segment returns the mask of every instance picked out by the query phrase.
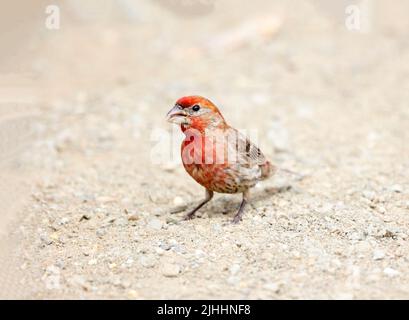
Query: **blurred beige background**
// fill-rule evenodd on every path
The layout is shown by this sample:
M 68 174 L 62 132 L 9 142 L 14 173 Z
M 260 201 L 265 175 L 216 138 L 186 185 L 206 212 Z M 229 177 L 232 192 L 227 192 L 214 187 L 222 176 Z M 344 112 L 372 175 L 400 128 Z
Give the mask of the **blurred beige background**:
M 403 189 L 380 207 L 393 215 L 379 225 L 394 221 L 406 232 L 407 225 L 406 215 L 408 154 L 407 141 L 408 136 L 409 48 L 409 3 L 402 0 L 334 1 L 244 1 L 222 0 L 208 1 L 150 0 L 58 1 L 61 26 L 56 30 L 48 30 L 45 23 L 47 1 L 0 1 L 0 238 L 0 256 L 4 262 L 0 276 L 0 296 L 32 298 L 79 297 L 99 297 L 158 298 L 174 297 L 172 289 L 163 290 L 163 295 L 148 295 L 146 286 L 160 289 L 160 282 L 142 282 L 138 287 L 101 284 L 86 277 L 92 270 L 79 271 L 66 262 L 67 267 L 59 266 L 62 253 L 81 250 L 68 240 L 53 249 L 40 250 L 35 262 L 36 241 L 47 242 L 50 233 L 65 237 L 78 226 L 54 227 L 53 223 L 66 216 L 74 221 L 83 208 L 75 203 L 76 195 L 84 193 L 114 197 L 134 192 L 135 211 L 151 212 L 172 206 L 174 194 L 180 195 L 190 204 L 198 198 L 183 186 L 157 202 L 140 195 L 146 187 L 137 184 L 158 168 L 148 163 L 150 130 L 155 127 L 167 127 L 161 120 L 167 109 L 179 96 L 195 93 L 208 96 L 224 106 L 225 115 L 239 128 L 257 127 L 271 140 L 261 142 L 269 156 L 285 166 L 308 172 L 316 178 L 300 187 L 315 197 L 313 201 L 344 201 L 354 207 L 345 217 L 345 225 L 352 225 L 360 230 L 366 223 L 355 225 L 355 215 L 372 220 L 360 196 L 347 200 L 343 198 L 352 188 L 380 193 L 385 185 L 398 185 Z M 390 284 L 383 278 L 373 283 L 364 275 L 361 288 L 345 288 L 340 285 L 353 276 L 341 271 L 334 276 L 334 287 L 321 288 L 322 294 L 290 285 L 291 278 L 280 292 L 257 289 L 259 278 L 254 278 L 255 289 L 246 295 L 243 290 L 215 283 L 216 296 L 265 298 L 338 297 L 337 293 L 349 297 L 407 297 L 409 287 Z M 345 25 L 345 8 L 358 3 L 371 24 L 367 32 L 351 31 Z M 192 289 L 184 282 L 205 279 L 207 274 L 187 274 L 171 283 L 185 288 L 176 297 L 189 298 Z M 162 185 L 152 184 L 152 192 L 159 192 L 164 184 L 173 190 L 174 180 L 189 180 L 180 170 L 172 176 L 158 177 Z M 404 268 L 408 261 L 397 256 L 394 265 L 373 266 L 379 270 Z M 388 252 L 389 243 L 368 242 L 368 253 L 376 246 Z M 141 232 L 144 246 L 159 236 Z M 232 250 L 231 255 L 220 261 L 220 270 L 236 256 Z M 369 270 L 374 262 L 369 257 L 370 262 L 359 262 L 364 270 Z M 112 176 L 105 177 L 104 172 L 109 161 L 112 165 Z M 110 238 L 126 245 L 126 238 L 118 235 Z M 109 251 L 113 247 L 98 242 L 101 251 Z M 310 270 L 312 279 L 321 279 L 317 270 Z M 352 245 L 346 239 L 340 239 L 340 247 Z M 209 297 L 210 293 L 204 289 L 196 297 Z M 282 212 L 290 212 L 295 205 L 290 203 Z M 273 212 L 267 200 L 260 205 Z M 253 274 L 260 274 L 268 267 L 262 266 Z M 243 262 L 242 269 L 250 268 L 251 262 Z M 305 278 L 298 282 L 311 287 Z M 310 204 L 298 209 L 309 211 Z M 130 276 L 125 280 L 134 284 L 134 279 Z M 404 237 L 400 241 L 398 248 L 405 244 Z M 182 235 L 192 231 L 179 229 Z M 253 228 L 245 223 L 239 228 Z M 304 201 L 293 196 L 297 204 Z M 104 176 L 102 183 L 96 176 Z M 123 206 L 112 202 L 113 207 Z

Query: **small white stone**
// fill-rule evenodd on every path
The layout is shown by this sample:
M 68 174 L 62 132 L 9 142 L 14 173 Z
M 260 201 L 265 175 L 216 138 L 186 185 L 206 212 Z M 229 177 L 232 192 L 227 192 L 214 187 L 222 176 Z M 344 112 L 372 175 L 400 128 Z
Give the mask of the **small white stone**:
M 96 201 L 104 204 L 112 203 L 116 201 L 118 199 L 112 198 L 114 197 L 104 196 L 99 196 L 101 197 L 97 197 Z
M 174 246 L 178 245 L 178 241 L 177 243 L 176 239 L 173 239 L 173 238 L 169 240 L 169 244 L 170 246 Z
M 69 218 L 65 217 L 64 217 L 60 220 L 59 224 L 62 225 L 64 225 L 68 223 L 70 221 Z
M 239 283 L 240 279 L 239 277 L 235 276 L 230 276 L 227 280 L 228 283 L 232 285 L 237 285 Z
M 60 269 L 57 267 L 53 265 L 51 265 L 46 268 L 46 273 L 48 274 L 52 274 L 56 275 L 60 274 Z
M 45 283 L 46 288 L 49 290 L 56 290 L 60 288 L 60 275 L 51 275 L 47 277 L 46 277 L 44 281 Z
M 155 230 L 158 230 L 162 229 L 163 224 L 161 220 L 157 219 L 153 218 L 155 219 L 151 219 L 148 224 L 148 227 Z
M 264 284 L 263 288 L 270 291 L 277 293 L 279 291 L 280 287 L 277 283 L 271 283 L 273 282 Z
M 213 231 L 218 232 L 220 232 L 222 230 L 222 226 L 218 223 L 214 223 L 212 227 Z
M 105 229 L 100 228 L 96 231 L 96 235 L 100 238 L 102 238 L 106 233 Z
M 396 184 L 390 187 L 391 192 L 392 191 L 398 193 L 402 193 L 403 191 L 403 187 L 401 185 L 397 184 Z
M 180 266 L 176 264 L 166 263 L 162 266 L 161 271 L 163 276 L 168 277 L 177 277 L 181 271 L 181 270 Z
M 176 206 L 180 206 L 186 203 L 184 202 L 186 201 L 182 200 L 184 199 L 178 196 L 176 196 L 173 200 L 174 205 Z
M 147 256 L 143 255 L 145 256 L 140 257 L 139 261 L 141 265 L 145 267 L 146 268 L 150 268 L 154 267 L 155 264 L 155 260 L 152 256 L 148 255 Z
M 386 213 L 386 211 L 385 207 L 381 206 L 377 208 L 377 209 L 379 213 L 384 214 Z
M 399 271 L 396 270 L 389 267 L 388 267 L 386 268 L 385 268 L 383 272 L 384 272 L 384 274 L 390 277 L 395 277 L 399 275 Z
M 258 215 L 256 215 L 253 217 L 253 221 L 258 222 L 259 222 L 263 219 Z
M 90 261 L 89 259 L 88 265 L 96 265 L 98 261 L 96 260 L 98 259 L 91 259 Z
M 199 249 L 195 250 L 195 255 L 197 258 L 201 258 L 205 256 L 207 254 L 202 250 Z
M 376 195 L 375 192 L 368 190 L 364 190 L 362 193 L 363 197 L 369 200 L 374 200 Z
M 86 280 L 84 276 L 80 275 L 75 275 L 70 278 L 67 279 L 67 281 L 70 285 L 75 286 L 86 287 Z
M 230 268 L 230 272 L 233 276 L 234 275 L 238 273 L 240 269 L 240 265 L 238 264 L 233 264 Z
M 334 206 L 332 204 L 328 203 L 322 205 L 316 209 L 317 212 L 324 215 L 327 214 L 331 213 L 333 209 Z
M 132 266 L 134 262 L 133 258 L 128 258 L 125 262 L 125 264 L 124 262 L 125 267 L 130 267 Z
M 375 250 L 374 251 L 373 256 L 373 260 L 380 260 L 384 259 L 385 255 L 385 253 L 381 250 L 377 249 Z

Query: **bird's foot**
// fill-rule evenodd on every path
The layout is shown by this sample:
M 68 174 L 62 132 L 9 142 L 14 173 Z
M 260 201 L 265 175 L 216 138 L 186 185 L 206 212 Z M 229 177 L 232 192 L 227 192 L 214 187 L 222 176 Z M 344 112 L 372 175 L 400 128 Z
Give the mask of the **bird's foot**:
M 237 214 L 233 219 L 232 222 L 232 224 L 237 224 L 242 220 L 242 216 Z
M 234 220 L 230 223 L 234 224 L 238 224 L 241 220 L 241 217 L 236 216 L 232 219 Z
M 193 219 L 194 217 L 194 212 L 193 212 L 186 214 L 183 219 L 184 221 L 188 221 Z
M 232 222 L 234 224 L 238 224 L 242 219 L 242 218 L 244 211 L 244 207 L 245 207 L 247 202 L 246 199 L 243 198 L 242 202 L 239 209 Z

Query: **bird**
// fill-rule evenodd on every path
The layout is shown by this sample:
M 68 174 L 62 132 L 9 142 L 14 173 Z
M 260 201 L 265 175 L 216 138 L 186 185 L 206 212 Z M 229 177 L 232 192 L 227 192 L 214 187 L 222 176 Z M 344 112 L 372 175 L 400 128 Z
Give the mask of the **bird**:
M 276 170 L 275 166 L 266 158 L 258 147 L 246 136 L 228 124 L 217 106 L 207 98 L 195 95 L 181 97 L 167 114 L 168 122 L 179 125 L 185 137 L 181 145 L 181 156 L 183 165 L 188 174 L 198 183 L 205 188 L 205 199 L 185 216 L 185 221 L 193 218 L 196 212 L 213 198 L 214 193 L 235 194 L 242 193 L 242 201 L 238 210 L 233 219 L 232 223 L 238 223 L 242 220 L 244 209 L 250 198 L 250 189 L 256 185 L 259 181 L 264 180 L 272 176 Z

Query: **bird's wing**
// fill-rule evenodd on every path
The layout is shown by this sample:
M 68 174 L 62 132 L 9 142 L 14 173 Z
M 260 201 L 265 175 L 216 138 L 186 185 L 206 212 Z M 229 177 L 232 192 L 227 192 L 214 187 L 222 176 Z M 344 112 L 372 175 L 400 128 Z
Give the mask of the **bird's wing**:
M 241 164 L 251 167 L 252 166 L 256 166 L 263 165 L 267 161 L 265 157 L 259 148 L 246 136 L 239 131 L 235 130 L 237 134 L 237 144 L 236 146 L 238 155 L 238 159 Z

